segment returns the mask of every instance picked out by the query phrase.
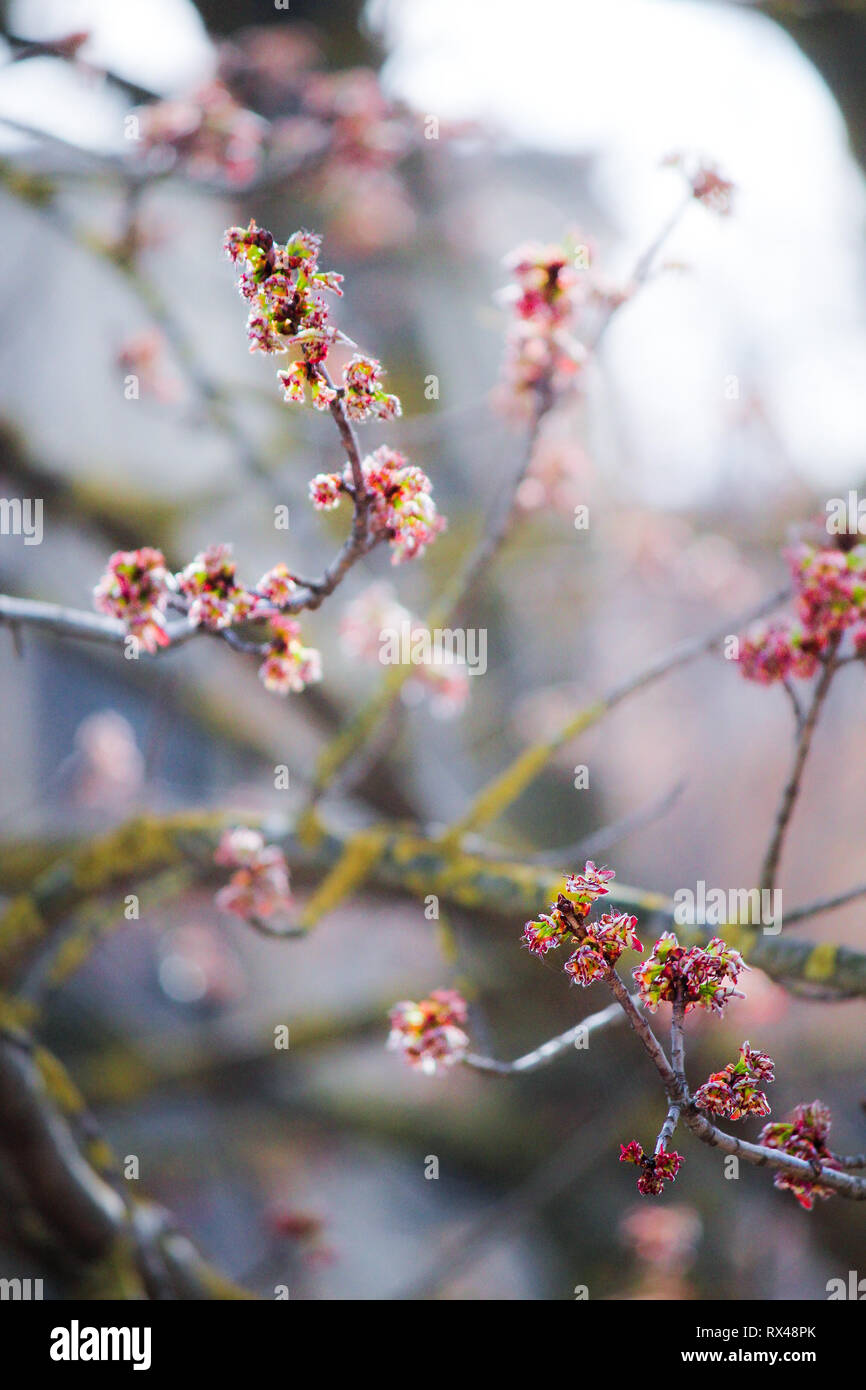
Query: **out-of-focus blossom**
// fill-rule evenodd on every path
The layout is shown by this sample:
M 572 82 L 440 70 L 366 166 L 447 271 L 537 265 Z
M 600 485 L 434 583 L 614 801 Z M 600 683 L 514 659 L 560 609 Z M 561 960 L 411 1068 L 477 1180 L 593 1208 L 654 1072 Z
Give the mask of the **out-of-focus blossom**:
M 419 1002 L 401 1001 L 388 1013 L 391 1029 L 387 1045 L 390 1049 L 400 1051 L 409 1064 L 431 1075 L 442 1069 L 452 1067 L 462 1059 L 470 1043 L 463 1026 L 467 1020 L 467 1004 L 457 990 L 437 989 L 427 998 Z
M 311 67 L 321 59 L 321 52 L 312 32 L 299 25 L 277 26 L 271 24 L 248 27 L 235 32 L 219 45 L 217 76 L 243 105 L 252 106 L 270 119 L 299 101 Z
M 765 1146 L 825 1167 L 832 1170 L 842 1170 L 842 1165 L 825 1144 L 831 1127 L 831 1112 L 821 1101 L 816 1100 L 809 1104 L 797 1105 L 788 1120 L 765 1125 L 759 1136 L 759 1143 Z M 799 1174 L 776 1172 L 773 1183 L 778 1189 L 791 1191 L 800 1205 L 807 1210 L 812 1210 L 815 1197 L 828 1198 L 834 1192 L 818 1179 Z
M 256 586 L 256 593 L 279 609 L 284 606 L 291 600 L 297 589 L 297 583 L 285 564 L 280 562 L 261 577 Z
M 590 471 L 590 464 L 585 451 L 572 439 L 552 439 L 545 436 L 536 443 L 529 466 L 517 490 L 516 503 L 523 512 L 534 512 L 542 509 L 571 514 L 576 506 L 587 501 L 587 482 Z
M 678 1205 L 674 1207 L 651 1207 L 641 1204 L 625 1212 L 620 1224 L 622 1234 L 635 1251 L 638 1258 L 657 1271 L 668 1273 L 681 1269 L 683 1265 L 691 1263 L 702 1229 L 701 1217 L 694 1209 Z
M 841 632 L 866 617 L 866 545 L 859 544 L 847 551 L 836 548 L 817 548 L 802 544 L 789 549 L 787 556 L 796 588 L 798 614 L 807 632 L 822 645 Z
M 233 185 L 246 185 L 258 174 L 261 165 L 267 123 L 237 102 L 223 83 L 215 80 L 185 98 L 160 101 L 138 108 L 134 114 L 138 120 L 141 155 L 157 173 L 180 165 L 191 178 L 202 180 L 224 180 Z
M 574 321 L 578 306 L 586 300 L 587 286 L 575 264 L 574 256 L 565 246 L 527 243 L 505 260 L 513 279 L 501 297 L 513 307 L 514 318 L 507 335 L 503 378 L 507 400 L 523 411 L 561 393 L 573 380 L 585 361 L 587 349 L 574 337 Z
M 413 641 L 429 635 L 429 630 L 398 601 L 390 584 L 374 583 L 349 603 L 343 611 L 340 621 L 340 644 L 347 656 L 378 664 L 382 659 L 383 638 L 390 634 L 406 635 L 410 652 Z M 412 674 L 403 687 L 404 692 L 409 690 L 408 704 L 423 697 L 429 698 L 431 711 L 436 717 L 449 718 L 458 713 L 468 699 L 470 683 L 466 664 L 450 659 L 443 650 L 438 656 L 433 642 L 423 644 L 430 647 L 429 657 L 413 665 Z
M 163 992 L 175 1003 L 203 1007 L 213 1010 L 225 1008 L 243 993 L 245 979 L 238 958 L 225 938 L 212 927 L 194 923 L 187 923 L 160 937 L 158 977 Z
M 256 606 L 256 598 L 237 583 L 236 565 L 231 557 L 232 547 L 227 544 L 216 544 L 199 553 L 177 577 L 178 586 L 182 594 L 190 600 L 188 615 L 191 623 L 217 630 L 222 629 L 251 616 Z
M 165 370 L 165 340 L 159 330 L 151 329 L 132 336 L 123 342 L 117 353 L 117 365 L 122 372 L 136 377 L 141 390 L 163 403 L 170 403 L 179 399 L 180 389 L 177 379 Z
M 852 629 L 855 655 L 866 645 L 859 636 L 866 618 L 866 545 L 857 544 L 846 550 L 838 547 L 819 547 L 802 542 L 785 552 L 794 581 L 798 621 L 784 620 L 756 625 L 747 633 L 740 646 L 739 663 L 744 677 L 765 685 L 792 677 L 808 679 L 815 675 L 831 646 L 839 643 L 848 629 Z
M 753 625 L 742 640 L 738 660 L 743 674 L 747 679 L 766 685 L 795 676 L 809 679 L 818 668 L 820 645 L 805 635 L 802 629 L 792 623 L 779 621 L 772 623 L 761 623 Z
M 284 1199 L 276 1199 L 269 1204 L 264 1213 L 264 1223 L 270 1235 L 278 1239 L 296 1242 L 300 1245 L 305 1262 L 311 1265 L 320 1266 L 330 1264 L 336 1257 L 334 1249 L 325 1242 L 326 1223 L 323 1217 L 296 1207 Z
M 730 215 L 736 185 L 721 174 L 715 165 L 692 154 L 677 152 L 666 157 L 663 163 L 680 171 L 690 186 L 693 197 L 718 215 L 725 216 Z
M 292 905 L 289 882 L 289 871 L 283 852 L 276 846 L 268 846 L 259 832 L 247 827 L 239 827 L 224 832 L 214 856 L 214 864 L 235 870 L 228 882 L 215 896 L 216 907 L 247 920 L 265 921 L 288 912 Z
M 259 671 L 260 678 L 269 691 L 282 695 L 292 692 L 299 693 L 308 685 L 320 681 L 322 677 L 321 657 L 318 650 L 303 645 L 300 639 L 301 627 L 292 617 L 278 616 L 271 620 L 272 635 L 267 653 Z
M 165 628 L 164 616 L 169 596 L 169 576 L 162 552 L 150 547 L 143 547 L 137 550 L 116 552 L 109 558 L 107 570 L 94 590 L 94 604 L 99 611 L 120 619 L 126 624 L 127 630 L 147 652 L 154 653 L 158 647 L 168 645 L 169 638 Z
M 774 1081 L 774 1064 L 767 1054 L 752 1049 L 747 1040 L 741 1047 L 738 1061 L 727 1065 L 722 1071 L 715 1073 L 695 1092 L 694 1099 L 697 1106 L 713 1115 L 735 1121 L 750 1115 L 764 1116 L 771 1112 L 766 1095 L 756 1084 Z
M 748 969 L 739 952 L 729 947 L 719 938 L 713 938 L 705 948 L 696 946 L 688 949 L 680 945 L 675 934 L 667 932 L 656 942 L 650 956 L 635 969 L 634 975 L 642 1001 L 653 1013 L 661 1002 L 673 1003 L 680 997 L 685 1003 L 685 1011 L 700 1007 L 722 1014 L 731 997 L 746 997 L 735 987 L 741 972 Z
M 75 801 L 82 805 L 104 807 L 122 805 L 128 802 L 140 788 L 144 780 L 145 766 L 131 723 L 115 710 L 105 709 L 88 716 L 79 724 L 75 734 L 75 744 L 81 760 L 81 767 L 76 780 Z

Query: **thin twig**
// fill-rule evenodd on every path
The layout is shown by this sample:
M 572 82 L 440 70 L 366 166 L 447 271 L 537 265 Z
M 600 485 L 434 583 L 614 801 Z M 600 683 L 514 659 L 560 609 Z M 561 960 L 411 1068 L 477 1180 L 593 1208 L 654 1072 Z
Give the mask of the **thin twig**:
M 799 908 L 785 912 L 785 923 L 786 927 L 796 923 L 833 910 L 866 895 L 866 884 L 862 884 L 835 895 L 816 900 Z
M 760 888 L 771 890 L 775 887 L 781 855 L 787 830 L 799 793 L 804 770 L 821 710 L 836 671 L 836 656 L 840 640 L 838 636 L 830 641 L 823 670 L 815 688 L 811 702 L 800 727 L 792 767 L 777 810 L 773 830 L 763 863 L 760 880 Z
M 652 1030 L 632 1003 L 630 996 L 615 971 L 611 970 L 606 978 L 634 1030 L 655 1065 L 670 1100 L 679 1102 L 682 1119 L 691 1131 L 703 1142 L 737 1156 L 756 1166 L 766 1166 L 776 1170 L 807 1177 L 812 1182 L 816 1181 L 851 1200 L 866 1200 L 866 1180 L 795 1157 L 784 1152 L 736 1138 L 721 1131 L 696 1109 L 687 1092 L 684 1076 L 678 1076 Z M 677 1041 L 676 1046 L 681 1064 L 682 1056 Z
M 505 1062 L 471 1053 L 466 1055 L 463 1060 L 464 1064 L 476 1070 L 505 1075 L 530 1072 L 548 1064 L 573 1047 L 579 1039 L 599 1030 L 623 1017 L 619 1003 L 614 1003 L 602 1010 L 589 1016 L 563 1033 L 543 1043 L 532 1051 L 510 1062 Z

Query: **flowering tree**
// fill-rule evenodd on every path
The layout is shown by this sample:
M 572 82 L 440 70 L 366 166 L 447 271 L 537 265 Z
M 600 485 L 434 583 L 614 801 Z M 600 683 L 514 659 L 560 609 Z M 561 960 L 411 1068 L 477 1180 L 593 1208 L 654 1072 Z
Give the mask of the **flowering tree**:
M 123 1251 L 123 1289 L 150 1297 L 231 1297 L 244 1295 L 205 1263 L 162 1209 L 130 1197 L 113 1158 L 60 1064 L 34 1041 L 39 1011 L 25 986 L 35 963 L 52 983 L 62 983 L 96 944 L 85 910 L 92 901 L 136 886 L 215 885 L 215 907 L 270 937 L 295 938 L 365 885 L 528 917 L 521 944 L 541 962 L 562 946 L 569 982 L 612 992 L 613 1002 L 511 1063 L 473 1052 L 471 1005 L 452 984 L 392 1007 L 388 1045 L 425 1076 L 467 1067 L 497 1075 L 530 1072 L 560 1057 L 575 1041 L 625 1018 L 656 1072 L 660 1121 L 654 1142 L 610 1137 L 610 1156 L 637 1167 L 640 1195 L 663 1196 L 686 1160 L 672 1146 L 678 1129 L 750 1164 L 767 1167 L 806 1210 L 820 1197 L 866 1198 L 866 1155 L 841 1156 L 829 1147 L 830 1115 L 821 1100 L 799 1104 L 788 1120 L 767 1122 L 753 1142 L 718 1126 L 771 1114 L 764 1087 L 775 1079 L 772 1058 L 744 1040 L 738 1056 L 692 1089 L 685 1068 L 686 1019 L 700 1010 L 717 1019 L 736 1009 L 741 977 L 753 968 L 792 988 L 817 983 L 829 999 L 866 994 L 866 954 L 763 933 L 755 915 L 727 922 L 722 937 L 674 922 L 672 906 L 648 891 L 615 885 L 613 871 L 588 860 L 580 873 L 523 863 L 479 840 L 565 745 L 619 705 L 691 660 L 725 647 L 733 628 L 745 633 L 734 652 L 744 678 L 784 688 L 794 713 L 794 754 L 761 867 L 759 889 L 773 891 L 814 733 L 831 683 L 842 669 L 866 660 L 866 546 L 805 535 L 788 554 L 791 583 L 709 633 L 657 658 L 569 717 L 549 738 L 524 750 L 444 829 L 392 820 L 353 832 L 331 821 L 321 805 L 326 792 L 348 792 L 355 761 L 375 749 L 401 691 L 412 679 L 454 710 L 466 699 L 469 681 L 432 663 L 395 666 L 322 754 L 300 812 L 276 826 L 196 813 L 137 820 L 53 854 L 22 878 L 10 867 L 2 884 L 11 894 L 0 920 L 0 1118 L 0 1147 L 16 1179 L 23 1215 L 14 1233 L 25 1244 L 32 1214 L 84 1263 L 102 1267 Z M 312 578 L 299 573 L 291 553 L 256 579 L 239 576 L 230 543 L 218 538 L 176 568 L 146 533 L 108 557 L 103 575 L 94 574 L 93 609 L 0 595 L 0 621 L 14 632 L 33 626 L 162 662 L 187 642 L 206 638 L 256 662 L 259 679 L 272 694 L 297 696 L 329 676 L 318 650 L 308 644 L 300 618 L 332 602 L 348 573 L 375 551 L 387 552 L 394 568 L 422 558 L 446 528 L 427 473 L 389 443 L 364 451 L 358 427 L 399 427 L 403 409 L 381 362 L 334 321 L 345 278 L 321 264 L 324 236 L 306 229 L 268 231 L 253 220 L 270 178 L 307 180 L 326 210 L 335 241 L 362 215 L 365 243 L 390 248 L 413 217 L 399 162 L 419 145 L 418 121 L 385 99 L 372 72 L 319 73 L 308 50 L 282 46 L 282 70 L 249 38 L 221 57 L 219 76 L 202 91 L 135 109 L 141 141 L 116 173 L 128 193 L 127 221 L 117 242 L 101 253 L 139 290 L 142 228 L 136 213 L 145 189 L 169 173 L 241 197 L 244 224 L 227 229 L 224 246 L 246 307 L 249 351 L 280 360 L 276 379 L 287 407 L 326 415 L 334 467 L 309 479 L 310 507 L 343 520 L 345 538 Z M 532 498 L 556 488 L 541 463 L 546 425 L 584 386 L 585 371 L 615 316 L 656 273 L 668 233 L 695 204 L 720 217 L 732 211 L 733 185 L 711 164 L 676 155 L 685 188 L 673 215 L 622 285 L 600 275 L 588 241 L 524 244 L 509 260 L 503 301 L 509 313 L 497 402 L 523 433 L 522 459 L 490 523 L 425 619 L 417 618 L 382 584 L 340 607 L 347 659 L 375 657 L 378 632 L 405 623 L 412 642 L 461 621 Z M 158 296 L 147 293 L 158 326 L 175 345 L 210 412 L 249 462 L 250 445 Z M 290 88 L 299 111 L 288 120 L 268 120 L 245 107 L 239 95 L 250 76 Z M 160 352 L 151 338 L 126 345 L 124 363 L 153 374 Z M 865 892 L 860 885 L 787 914 L 787 923 L 805 920 Z M 82 43 L 73 36 L 48 47 L 58 60 L 75 62 Z M 300 906 L 291 880 L 296 873 L 316 875 L 316 887 Z M 309 1226 L 283 1211 L 280 1229 L 310 1236 Z M 666 1048 L 649 1020 L 660 1013 L 670 1030 Z M 638 936 L 644 915 L 652 920 L 651 947 Z M 793 597 L 796 619 L 772 616 Z M 217 256 L 218 246 L 195 246 L 195 255 Z

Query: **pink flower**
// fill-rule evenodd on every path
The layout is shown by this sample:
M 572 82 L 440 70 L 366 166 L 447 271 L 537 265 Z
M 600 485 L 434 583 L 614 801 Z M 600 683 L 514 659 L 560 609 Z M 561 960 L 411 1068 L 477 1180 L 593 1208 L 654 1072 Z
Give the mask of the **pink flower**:
M 457 991 L 446 989 L 433 990 L 430 997 L 419 1002 L 403 1001 L 395 1005 L 389 1014 L 391 1029 L 387 1045 L 390 1049 L 401 1051 L 408 1063 L 426 1074 L 435 1074 L 439 1069 L 453 1066 L 461 1060 L 469 1046 L 469 1039 L 462 1026 L 467 1020 L 467 1003 Z
M 661 1195 L 665 1182 L 674 1182 L 683 1161 L 682 1156 L 675 1152 L 666 1152 L 663 1148 L 653 1155 L 647 1155 L 637 1141 L 631 1141 L 626 1145 L 621 1145 L 620 1162 L 633 1163 L 641 1169 L 637 1184 L 638 1190 L 642 1195 Z
M 541 392 L 562 393 L 586 360 L 586 349 L 573 337 L 573 323 L 577 309 L 586 297 L 586 285 L 574 264 L 574 258 L 564 246 L 530 243 L 518 249 L 505 261 L 514 278 L 502 297 L 513 304 L 515 317 L 508 334 L 503 379 L 511 400 L 521 407 L 527 406 Z
M 323 409 L 335 398 L 317 367 L 324 362 L 337 331 L 330 327 L 326 293 L 341 294 L 342 275 L 318 269 L 320 237 L 304 230 L 296 231 L 283 246 L 275 244 L 272 234 L 251 221 L 248 228 L 232 227 L 225 234 L 225 250 L 234 263 L 242 263 L 239 289 L 251 305 L 248 326 L 251 349 L 273 354 L 285 352 L 296 345 L 301 357 L 286 371 L 278 374 L 287 400 L 303 402 L 305 385 L 310 388 L 313 404 Z
M 235 563 L 231 557 L 232 547 L 226 543 L 209 547 L 194 558 L 177 577 L 178 588 L 191 602 L 187 613 L 191 622 L 215 630 L 226 628 L 251 616 L 256 608 L 256 598 L 237 583 Z
M 583 898 L 593 899 L 599 896 L 606 895 L 609 891 L 607 883 L 615 878 L 615 871 L 606 868 L 598 869 L 593 861 L 587 860 L 583 874 L 569 875 L 566 882 L 567 891 L 577 893 Z
M 269 691 L 283 695 L 293 692 L 300 693 L 308 685 L 320 681 L 322 677 L 321 656 L 317 650 L 303 646 L 300 640 L 300 625 L 291 617 L 282 616 L 271 619 L 272 636 L 268 651 L 259 671 L 260 678 Z
M 396 564 L 420 554 L 446 526 L 445 519 L 438 515 L 429 478 L 420 468 L 410 465 L 404 455 L 383 445 L 361 462 L 365 486 L 370 498 L 368 516 L 371 532 L 389 542 L 392 552 L 392 563 Z M 314 506 L 320 509 L 332 509 L 353 486 L 352 468 L 347 464 L 342 475 L 320 473 L 311 481 L 310 490 Z
M 266 920 L 288 911 L 292 904 L 289 883 L 289 872 L 283 852 L 277 846 L 266 846 L 260 833 L 245 826 L 224 832 L 214 856 L 215 865 L 235 869 L 226 886 L 219 890 L 215 898 L 217 907 L 247 920 Z
M 817 1100 L 809 1104 L 797 1105 L 787 1121 L 772 1123 L 764 1127 L 759 1136 L 760 1144 L 832 1170 L 841 1170 L 842 1164 L 825 1144 L 831 1125 L 831 1111 L 821 1102 Z M 810 1211 L 816 1197 L 826 1198 L 832 1195 L 834 1190 L 821 1183 L 819 1179 L 791 1173 L 777 1172 L 774 1178 L 774 1185 L 781 1190 L 790 1190 L 800 1205 Z
M 605 914 L 595 923 L 577 924 L 575 933 L 580 943 L 577 949 L 564 966 L 565 971 L 571 975 L 574 982 L 584 986 L 604 977 L 616 964 L 625 948 L 641 952 L 643 948 L 634 931 L 638 918 L 624 913 Z
M 340 504 L 342 489 L 342 480 L 339 474 L 326 474 L 322 473 L 315 476 L 309 484 L 310 495 L 314 506 L 317 510 L 332 510 Z
M 787 556 L 797 592 L 798 613 L 807 632 L 823 647 L 827 641 L 866 616 L 866 546 L 858 545 L 848 551 L 832 548 L 818 549 L 802 544 L 789 549 Z
M 663 164 L 680 169 L 691 187 L 693 197 L 718 215 L 727 216 L 731 211 L 733 195 L 737 187 L 730 181 L 723 177 L 715 166 L 694 156 L 676 152 L 666 157 Z
M 326 410 L 336 398 L 336 391 L 326 383 L 318 368 L 318 363 L 302 359 L 295 362 L 287 369 L 278 372 L 277 377 L 283 389 L 284 400 L 290 403 L 303 404 L 306 399 L 306 389 L 309 389 L 311 402 L 315 409 Z
M 343 370 L 344 400 L 346 414 L 350 420 L 361 421 L 372 417 L 388 420 L 398 417 L 402 413 L 400 401 L 396 396 L 386 394 L 381 385 L 382 366 L 377 360 L 356 354 Z
M 723 1071 L 715 1073 L 695 1092 L 694 1100 L 698 1107 L 718 1116 L 735 1121 L 751 1114 L 762 1116 L 771 1113 L 765 1093 L 757 1087 L 757 1082 L 772 1082 L 774 1078 L 774 1064 L 767 1054 L 752 1049 L 747 1040 L 741 1047 L 738 1061 L 727 1065 Z
M 597 869 L 593 861 L 587 861 L 584 872 L 567 877 L 566 888 L 577 896 L 573 899 L 561 893 L 548 913 L 526 923 L 522 939 L 523 943 L 532 954 L 542 957 L 566 941 L 574 945 L 574 952 L 565 963 L 564 968 L 574 982 L 584 986 L 604 977 L 615 966 L 625 948 L 641 952 L 643 948 L 635 932 L 637 918 L 623 912 L 606 912 L 595 922 L 587 921 L 596 898 L 608 893 L 607 882 L 615 877 L 613 869 Z
M 683 948 L 674 933 L 664 933 L 655 944 L 651 955 L 635 969 L 634 974 L 642 1001 L 653 1013 L 661 1002 L 673 1003 L 678 998 L 685 1000 L 685 1011 L 700 1007 L 722 1014 L 731 997 L 745 997 L 735 988 L 740 972 L 748 969 L 740 954 L 719 938 L 713 938 L 706 947 Z
M 193 179 L 212 180 L 221 177 L 234 186 L 249 183 L 259 170 L 267 124 L 253 112 L 239 105 L 225 86 L 220 81 L 213 81 L 187 98 L 154 102 L 137 110 L 141 138 L 140 151 L 156 171 L 164 171 L 179 163 Z
M 256 592 L 278 608 L 285 606 L 291 599 L 297 588 L 296 581 L 289 571 L 285 563 L 281 562 L 263 575 L 256 586 Z
M 169 637 L 165 630 L 164 615 L 169 595 L 168 575 L 163 554 L 150 546 L 132 551 L 118 551 L 111 555 L 107 570 L 94 590 L 94 604 L 97 610 L 120 619 L 126 624 L 127 630 L 147 652 L 154 653 L 158 647 L 168 645 Z

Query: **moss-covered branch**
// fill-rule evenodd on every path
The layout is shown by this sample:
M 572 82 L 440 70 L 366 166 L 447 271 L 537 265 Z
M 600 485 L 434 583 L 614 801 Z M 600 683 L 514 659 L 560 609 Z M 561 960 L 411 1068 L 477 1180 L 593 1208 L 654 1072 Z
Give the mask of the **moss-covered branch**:
M 504 917 L 512 933 L 563 889 L 563 872 L 479 850 L 468 852 L 417 831 L 389 824 L 350 834 L 309 821 L 300 835 L 290 822 L 260 822 L 271 841 L 280 845 L 296 875 L 318 882 L 299 922 L 308 928 L 367 883 L 380 890 L 420 898 L 435 895 L 445 904 Z M 24 890 L 16 893 L 0 918 L 0 979 L 8 981 L 38 952 L 62 920 L 89 902 L 123 887 L 128 891 L 184 862 L 193 866 L 202 880 L 216 878 L 211 857 L 228 818 L 205 813 L 189 813 L 168 818 L 140 817 L 87 844 L 70 846 Z M 706 927 L 675 927 L 682 941 L 699 944 L 718 932 L 747 955 L 749 963 L 783 984 L 836 997 L 866 996 L 866 953 L 826 942 L 818 944 L 736 923 Z M 664 895 L 621 884 L 611 893 L 611 903 L 638 914 L 649 935 L 674 928 L 673 905 Z M 0 863 L 0 891 L 20 884 L 21 864 L 39 861 L 45 847 L 18 844 Z

